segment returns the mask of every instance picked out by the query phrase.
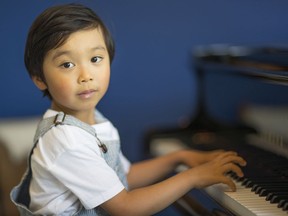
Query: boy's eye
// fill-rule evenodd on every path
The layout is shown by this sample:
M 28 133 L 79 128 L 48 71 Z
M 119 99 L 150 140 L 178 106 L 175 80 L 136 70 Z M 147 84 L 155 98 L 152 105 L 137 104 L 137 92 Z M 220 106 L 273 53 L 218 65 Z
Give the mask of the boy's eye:
M 70 68 L 74 66 L 74 64 L 70 62 L 66 62 L 61 65 L 61 66 L 65 68 Z
M 99 62 L 104 58 L 97 56 L 91 58 L 91 62 L 95 63 Z

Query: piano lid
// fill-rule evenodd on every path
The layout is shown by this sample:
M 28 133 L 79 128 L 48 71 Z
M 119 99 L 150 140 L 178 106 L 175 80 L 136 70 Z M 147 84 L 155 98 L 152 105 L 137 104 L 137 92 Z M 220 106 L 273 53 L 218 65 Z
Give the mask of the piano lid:
M 273 46 L 255 47 L 235 46 L 216 44 L 218 45 L 200 46 L 195 48 L 193 54 L 194 59 L 196 67 L 201 68 L 206 71 L 218 71 L 222 73 L 228 73 L 232 75 L 236 75 L 247 76 L 253 78 L 260 79 L 265 81 L 284 85 L 288 85 L 288 47 L 271 47 Z

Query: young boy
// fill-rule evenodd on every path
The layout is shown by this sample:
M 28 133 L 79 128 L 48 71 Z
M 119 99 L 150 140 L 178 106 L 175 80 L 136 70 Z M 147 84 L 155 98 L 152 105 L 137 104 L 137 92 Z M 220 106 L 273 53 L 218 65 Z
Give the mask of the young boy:
M 235 191 L 235 185 L 225 174 L 231 171 L 242 177 L 242 172 L 238 165 L 244 166 L 246 162 L 234 152 L 217 151 L 205 152 L 185 150 L 176 152 L 157 158 L 132 164 L 122 155 L 117 129 L 100 113 L 95 108 L 107 90 L 110 76 L 110 67 L 114 54 L 114 47 L 111 35 L 98 16 L 92 10 L 81 5 L 69 4 L 47 8 L 34 22 L 28 34 L 25 53 L 25 64 L 33 82 L 51 101 L 51 106 L 44 115 L 37 129 L 34 141 L 35 145 L 31 152 L 29 160 L 29 166 L 21 184 L 14 188 L 11 193 L 11 197 L 22 215 L 120 215 L 131 216 L 151 215 L 165 208 L 193 188 L 201 188 L 217 183 L 225 183 Z M 165 180 L 161 180 L 175 169 L 179 164 L 185 164 L 190 168 Z

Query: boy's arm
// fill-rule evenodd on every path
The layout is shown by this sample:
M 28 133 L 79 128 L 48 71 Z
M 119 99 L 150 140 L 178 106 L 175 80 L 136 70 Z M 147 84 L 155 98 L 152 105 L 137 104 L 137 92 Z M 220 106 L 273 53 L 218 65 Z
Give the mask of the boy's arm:
M 149 185 L 161 180 L 174 170 L 180 162 L 180 154 L 178 153 L 172 153 L 163 156 L 135 163 L 132 164 L 128 173 L 127 177 L 129 188 L 129 190 Z
M 191 150 L 181 150 L 166 155 L 151 159 L 132 164 L 127 176 L 129 187 L 129 189 L 134 189 L 140 187 L 146 186 L 154 183 L 165 178 L 169 174 L 174 171 L 177 166 L 181 164 L 187 165 L 189 167 L 193 167 L 210 161 L 216 157 L 224 151 L 214 151 L 206 152 Z
M 232 190 L 235 190 L 235 186 L 231 179 L 225 175 L 229 171 L 234 171 L 239 177 L 244 176 L 241 170 L 237 164 L 243 165 L 247 164 L 243 159 L 232 152 L 225 152 L 213 160 L 191 169 L 189 169 L 178 174 L 163 181 L 150 186 L 145 187 L 129 191 L 124 190 L 111 199 L 100 205 L 113 216 L 120 216 L 124 215 L 127 216 L 131 215 L 136 216 L 146 215 L 151 215 L 165 208 L 193 188 L 200 188 L 219 183 L 227 184 Z

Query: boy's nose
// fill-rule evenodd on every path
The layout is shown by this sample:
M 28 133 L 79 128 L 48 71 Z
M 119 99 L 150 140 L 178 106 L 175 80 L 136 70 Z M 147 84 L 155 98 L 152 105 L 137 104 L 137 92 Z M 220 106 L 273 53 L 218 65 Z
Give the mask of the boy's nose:
M 92 75 L 89 71 L 84 69 L 85 70 L 81 70 L 79 77 L 79 78 L 78 82 L 80 83 L 84 83 L 90 81 L 94 80 L 93 79 Z
M 91 77 L 84 77 L 80 78 L 80 83 L 84 83 L 90 81 L 91 81 L 94 79 Z

